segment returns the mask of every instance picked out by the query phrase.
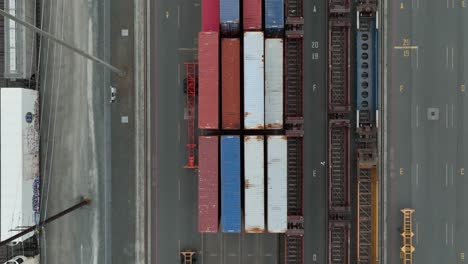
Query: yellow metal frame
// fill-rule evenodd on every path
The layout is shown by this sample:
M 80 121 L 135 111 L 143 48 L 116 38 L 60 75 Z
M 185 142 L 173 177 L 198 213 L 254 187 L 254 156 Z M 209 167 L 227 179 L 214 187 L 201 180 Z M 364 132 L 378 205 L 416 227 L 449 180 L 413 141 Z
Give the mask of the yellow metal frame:
M 189 251 L 183 251 L 179 253 L 183 256 L 184 259 L 184 262 L 182 263 L 187 264 L 192 264 L 193 262 L 193 257 L 196 253 L 197 252 Z
M 415 250 L 415 248 L 412 243 L 412 239 L 414 235 L 412 231 L 412 215 L 415 211 L 414 209 L 406 208 L 405 208 L 400 211 L 403 213 L 403 229 L 401 234 L 403 242 L 403 246 L 401 247 L 401 251 L 400 255 L 403 260 L 403 264 L 412 264 L 412 255 Z

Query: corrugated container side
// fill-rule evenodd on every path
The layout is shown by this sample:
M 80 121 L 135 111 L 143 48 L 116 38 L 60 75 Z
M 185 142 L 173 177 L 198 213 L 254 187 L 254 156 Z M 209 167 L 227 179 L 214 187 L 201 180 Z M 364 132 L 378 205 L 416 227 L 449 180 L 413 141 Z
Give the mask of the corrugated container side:
M 219 0 L 202 0 L 202 31 L 214 31 L 219 32 L 220 22 L 219 12 L 220 6 Z
M 244 172 L 245 176 L 244 187 L 244 195 L 245 231 L 251 233 L 259 233 L 265 231 L 264 196 L 264 136 L 244 136 Z
M 219 141 L 218 136 L 199 136 L 199 164 L 198 195 L 198 232 L 209 232 L 214 233 L 218 232 L 218 147 Z
M 244 35 L 244 129 L 264 129 L 264 40 L 262 32 L 245 32 Z
M 221 42 L 222 50 L 222 84 L 222 129 L 240 129 L 240 39 L 231 39 L 223 38 Z
M 284 0 L 265 0 L 265 34 L 268 36 L 278 36 L 283 33 L 284 25 Z
M 220 0 L 220 24 L 222 35 L 226 37 L 237 37 L 240 32 L 240 5 L 239 0 Z
M 263 16 L 262 7 L 262 0 L 243 0 L 243 30 L 246 31 L 258 31 L 262 30 L 262 14 Z
M 241 208 L 240 185 L 240 136 L 222 136 L 221 139 L 221 231 L 227 233 L 241 233 Z
M 266 129 L 281 129 L 283 126 L 283 53 L 283 39 L 266 39 L 265 42 L 265 123 Z
M 219 32 L 199 32 L 199 80 L 198 103 L 198 113 L 199 111 L 198 123 L 200 129 L 219 129 L 219 124 L 218 112 L 219 110 L 219 78 L 218 73 L 219 69 L 218 65 L 219 53 Z
M 287 140 L 285 136 L 268 136 L 267 139 L 267 171 L 268 175 L 267 182 L 268 189 L 267 198 L 268 203 L 267 214 L 267 220 L 268 232 L 277 233 L 282 233 L 286 232 L 287 226 Z

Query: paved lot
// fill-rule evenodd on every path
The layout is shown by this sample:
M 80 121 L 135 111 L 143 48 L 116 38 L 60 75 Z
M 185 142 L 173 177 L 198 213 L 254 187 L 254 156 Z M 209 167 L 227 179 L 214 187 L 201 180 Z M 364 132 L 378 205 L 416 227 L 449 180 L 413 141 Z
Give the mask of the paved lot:
M 387 226 L 386 263 L 398 263 L 399 259 L 399 249 L 402 245 L 399 228 L 402 224 L 402 215 L 399 210 L 407 206 L 415 209 L 413 229 L 415 234 L 413 241 L 415 248 L 414 261 L 422 263 L 460 263 L 462 253 L 468 252 L 468 239 L 467 211 L 463 208 L 468 198 L 464 194 L 468 184 L 463 172 L 467 162 L 465 153 L 468 149 L 467 143 L 464 139 L 468 123 L 466 112 L 466 92 L 463 87 L 467 74 L 464 66 L 468 59 L 466 54 L 467 30 L 466 26 L 468 11 L 460 1 L 431 1 L 407 0 L 400 3 L 389 1 L 387 32 L 388 80 L 386 88 L 388 100 L 387 105 L 388 150 L 387 190 Z M 427 109 L 433 108 L 439 113 L 432 115 Z
M 133 85 L 133 15 L 121 16 L 134 8 L 131 1 L 76 1 L 51 1 L 44 1 L 44 29 L 62 38 L 76 46 L 125 70 L 127 74 L 122 78 L 115 78 L 104 68 L 50 42 L 43 41 L 41 57 L 41 80 L 42 126 L 41 135 L 42 159 L 41 163 L 44 189 L 42 203 L 43 217 L 49 216 L 75 203 L 81 195 L 92 199 L 92 205 L 77 211 L 46 227 L 42 237 L 42 259 L 44 263 L 128 263 L 137 262 L 137 253 L 136 242 L 141 240 L 135 230 L 137 226 L 135 219 L 137 208 L 144 208 L 144 202 L 136 205 L 135 196 L 135 112 L 134 105 L 136 92 Z M 117 101 L 111 106 L 109 102 L 111 84 L 117 88 Z M 123 28 L 130 29 L 128 37 L 122 37 L 119 32 Z M 128 123 L 121 123 L 121 116 L 128 116 Z M 110 21 L 111 15 L 122 17 L 118 20 Z

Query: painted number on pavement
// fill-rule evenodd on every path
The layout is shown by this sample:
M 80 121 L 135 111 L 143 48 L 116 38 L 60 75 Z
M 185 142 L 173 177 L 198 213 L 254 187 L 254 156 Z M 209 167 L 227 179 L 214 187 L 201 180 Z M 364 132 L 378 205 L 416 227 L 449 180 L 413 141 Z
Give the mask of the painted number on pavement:
M 400 175 L 403 176 L 404 174 L 404 168 L 400 168 Z
M 318 60 L 319 56 L 319 54 L 315 52 L 316 53 L 312 53 L 312 60 Z
M 461 168 L 460 171 L 460 175 L 464 175 L 464 168 Z
M 317 49 L 319 46 L 319 42 L 317 41 L 312 41 L 312 45 L 311 45 L 313 49 Z

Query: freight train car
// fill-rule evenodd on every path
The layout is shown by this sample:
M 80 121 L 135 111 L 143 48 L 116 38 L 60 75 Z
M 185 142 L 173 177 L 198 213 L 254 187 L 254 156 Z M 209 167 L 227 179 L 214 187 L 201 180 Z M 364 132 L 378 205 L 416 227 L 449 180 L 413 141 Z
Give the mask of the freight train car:
M 239 136 L 222 136 L 221 139 L 221 230 L 225 233 L 241 233 L 241 195 L 240 186 L 241 182 L 240 173 L 240 140 Z
M 222 114 L 221 119 L 223 129 L 240 129 L 240 81 L 240 39 L 232 38 L 223 38 L 221 41 L 221 55 L 222 57 L 221 62 L 222 66 L 221 67 L 222 75 L 221 79 L 222 95 Z
M 219 0 L 202 0 L 202 31 L 206 32 L 211 31 L 219 32 L 220 22 L 220 18 L 219 14 L 220 4 Z
M 268 189 L 267 198 L 267 220 L 268 232 L 275 233 L 284 233 L 287 229 L 287 140 L 285 136 L 267 136 L 267 175 L 268 173 L 267 182 Z
M 199 32 L 199 80 L 198 103 L 198 127 L 201 129 L 219 129 L 219 119 L 218 115 L 219 107 L 219 79 L 218 75 L 219 71 L 219 32 Z
M 245 228 L 245 232 L 250 233 L 257 233 L 264 232 L 265 228 L 264 199 L 264 136 L 244 136 L 244 169 L 245 173 L 244 188 L 244 193 L 245 197 L 244 200 Z
M 278 38 L 265 40 L 265 125 L 266 129 L 281 129 L 283 126 L 283 40 Z
M 265 35 L 268 37 L 281 37 L 284 32 L 284 0 L 265 0 L 265 15 L 264 19 L 265 29 Z
M 357 74 L 356 78 L 357 82 L 357 126 L 375 126 L 377 121 L 377 62 L 377 42 L 375 17 L 359 16 L 359 24 L 356 41 L 357 54 Z
M 262 29 L 262 14 L 263 16 L 262 8 L 262 0 L 243 0 L 243 30 L 246 31 L 261 31 Z
M 198 185 L 198 231 L 205 233 L 205 232 L 214 233 L 218 232 L 218 150 L 219 140 L 218 136 L 200 136 L 198 141 L 199 147 L 199 167 L 198 174 L 199 172 Z
M 264 129 L 264 36 L 262 32 L 245 32 L 244 35 L 244 129 Z
M 221 33 L 223 37 L 237 37 L 241 31 L 240 22 L 240 5 L 239 0 L 220 0 L 220 23 Z

